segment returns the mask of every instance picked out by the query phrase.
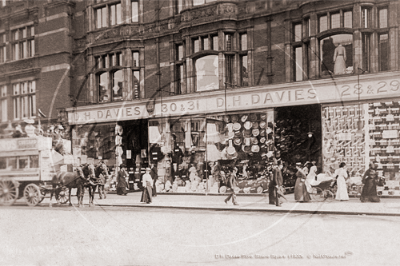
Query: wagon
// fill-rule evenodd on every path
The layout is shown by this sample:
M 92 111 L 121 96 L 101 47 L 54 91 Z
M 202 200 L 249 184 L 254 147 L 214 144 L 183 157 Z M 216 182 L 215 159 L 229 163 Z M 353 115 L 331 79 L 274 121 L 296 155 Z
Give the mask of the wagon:
M 0 139 L 0 205 L 12 205 L 17 199 L 24 198 L 26 202 L 29 206 L 35 206 L 43 201 L 46 195 L 53 190 L 51 183 L 52 178 L 55 173 L 53 166 L 54 165 L 52 153 L 54 153 L 52 149 L 52 139 L 47 137 L 38 136 L 36 137 L 22 138 Z M 66 188 L 58 188 L 60 191 L 59 201 L 65 204 L 68 200 L 68 194 Z

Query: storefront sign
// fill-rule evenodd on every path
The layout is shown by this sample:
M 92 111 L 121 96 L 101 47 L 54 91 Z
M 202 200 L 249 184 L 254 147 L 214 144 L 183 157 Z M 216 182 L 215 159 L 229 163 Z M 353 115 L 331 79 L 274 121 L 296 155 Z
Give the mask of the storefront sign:
M 225 90 L 195 94 L 189 94 L 183 99 L 175 100 L 177 97 L 169 97 L 154 103 L 154 117 L 167 116 L 177 116 L 191 114 L 208 113 L 206 114 L 228 111 L 250 110 L 275 107 L 325 103 L 331 103 L 347 101 L 376 99 L 394 97 L 400 97 L 400 78 L 393 74 L 391 75 L 377 75 L 373 80 L 371 75 L 364 75 L 362 80 L 358 82 L 357 78 L 340 79 L 332 81 L 320 80 L 299 83 L 296 87 L 292 84 L 281 84 L 274 86 L 247 89 L 246 91 L 240 90 L 228 90 L 225 97 Z M 133 103 L 125 102 L 120 106 L 105 108 L 101 106 L 97 106 L 90 109 L 86 107 L 79 110 L 74 109 L 69 111 L 69 124 L 77 124 L 118 121 L 123 120 L 146 119 L 150 117 L 146 108 L 146 100 L 140 103 Z
M 10 151 L 19 150 L 32 149 L 36 149 L 37 147 L 38 140 L 35 138 L 24 138 L 22 139 L 4 139 L 0 140 L 0 151 Z

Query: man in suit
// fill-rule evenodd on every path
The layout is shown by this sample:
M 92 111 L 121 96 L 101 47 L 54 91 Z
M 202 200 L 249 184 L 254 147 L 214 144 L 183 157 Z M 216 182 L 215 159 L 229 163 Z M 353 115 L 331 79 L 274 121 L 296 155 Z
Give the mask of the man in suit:
M 278 188 L 282 186 L 283 182 L 283 179 L 280 165 L 280 161 L 279 160 L 279 164 L 275 157 L 274 159 L 273 157 L 272 168 L 272 174 L 271 179 L 269 185 L 269 204 L 274 205 L 274 204 L 279 207 L 281 207 L 281 204 L 279 198 L 280 196 L 278 192 Z

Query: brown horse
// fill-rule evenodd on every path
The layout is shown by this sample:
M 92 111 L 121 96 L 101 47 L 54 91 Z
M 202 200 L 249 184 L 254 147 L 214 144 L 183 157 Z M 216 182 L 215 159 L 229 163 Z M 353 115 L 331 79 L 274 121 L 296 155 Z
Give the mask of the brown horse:
M 99 194 L 99 198 L 102 199 L 104 196 L 104 199 L 106 199 L 106 195 L 109 188 L 109 184 L 110 178 L 106 164 L 104 162 L 100 162 L 95 168 L 95 176 L 97 180 Z
M 86 164 L 80 167 L 82 167 L 83 176 L 84 175 L 86 180 L 93 180 L 95 177 L 95 168 L 93 164 Z M 89 191 L 89 207 L 91 207 L 95 204 L 93 202 L 94 198 L 94 194 L 96 190 L 97 186 L 98 185 L 92 182 L 88 182 L 84 184 L 83 187 L 87 187 Z M 84 194 L 84 189 L 82 189 L 81 197 L 83 198 Z
M 72 188 L 77 188 L 78 207 L 83 206 L 82 202 L 84 191 L 83 185 L 85 181 L 83 179 L 85 178 L 83 174 L 82 168 L 78 167 L 74 172 L 59 172 L 53 176 L 52 181 L 52 185 L 53 189 L 50 195 L 50 208 L 52 205 L 52 199 L 54 192 L 58 204 L 59 202 L 59 194 L 62 188 L 65 187 L 69 189 L 69 205 L 72 206 L 71 197 L 71 192 Z

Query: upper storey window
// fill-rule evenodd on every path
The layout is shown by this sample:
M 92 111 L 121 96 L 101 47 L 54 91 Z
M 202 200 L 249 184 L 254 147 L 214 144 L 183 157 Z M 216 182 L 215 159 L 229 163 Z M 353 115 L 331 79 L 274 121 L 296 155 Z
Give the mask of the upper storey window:
M 324 77 L 324 75 L 336 75 L 349 74 L 353 73 L 353 34 L 336 34 L 323 39 L 320 41 L 321 65 L 321 73 Z
M 346 10 L 338 10 L 340 11 L 333 12 L 326 14 L 320 15 L 319 18 L 319 32 L 322 32 L 330 29 L 341 28 L 352 28 L 352 11 Z
M 197 6 L 202 5 L 204 4 L 219 1 L 217 0 L 193 0 L 193 6 Z
M 388 12 L 387 8 L 381 8 L 383 9 L 379 9 L 379 28 L 387 28 L 388 26 Z
M 2 63 L 6 62 L 6 53 L 7 55 L 6 48 L 6 35 L 7 34 L 4 33 L 0 34 L 0 63 Z
M 35 33 L 34 26 L 28 26 L 26 27 L 21 28 L 14 30 L 12 30 L 12 40 L 11 44 L 12 48 L 12 59 L 15 60 L 32 57 L 35 55 L 35 42 L 34 35 Z
M 107 27 L 108 25 L 112 26 L 114 25 L 121 24 L 122 22 L 122 14 L 121 3 L 116 3 L 118 4 L 112 4 L 100 7 L 95 9 L 96 21 L 96 28 L 100 28 Z

